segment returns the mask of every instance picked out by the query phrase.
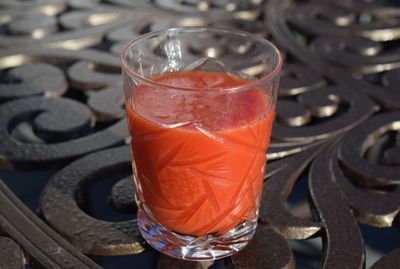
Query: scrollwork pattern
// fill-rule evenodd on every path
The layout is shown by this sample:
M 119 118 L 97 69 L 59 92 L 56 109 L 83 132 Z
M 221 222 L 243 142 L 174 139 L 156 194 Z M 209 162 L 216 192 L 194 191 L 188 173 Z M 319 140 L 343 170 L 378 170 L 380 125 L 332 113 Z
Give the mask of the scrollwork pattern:
M 135 220 L 136 206 L 134 202 L 130 165 L 129 136 L 125 123 L 118 54 L 125 42 L 147 32 L 168 27 L 210 25 L 234 28 L 255 33 L 276 43 L 285 57 L 286 62 L 281 77 L 278 105 L 270 147 L 267 153 L 268 160 L 259 215 L 259 229 L 253 242 L 242 252 L 219 263 L 225 268 L 300 268 L 314 263 L 321 268 L 386 268 L 396 268 L 400 262 L 399 244 L 377 261 L 371 259 L 362 225 L 383 230 L 394 230 L 398 243 L 400 226 L 400 93 L 398 88 L 400 81 L 400 8 L 395 1 L 378 1 L 200 0 L 135 0 L 63 0 L 23 1 L 2 0 L 0 6 L 0 164 L 1 170 L 57 170 L 40 195 L 39 213 L 45 223 L 23 206 L 4 184 L 0 182 L 0 266 L 18 266 L 22 264 L 51 268 L 101 268 L 83 254 L 105 256 L 134 255 L 150 250 L 139 235 Z M 114 210 L 131 214 L 131 221 L 106 221 L 91 215 L 85 194 L 95 183 L 112 181 L 108 200 Z M 266 67 L 248 68 L 241 59 L 251 60 L 251 44 L 234 44 L 227 41 L 226 50 L 233 52 L 242 71 L 256 74 Z M 319 256 L 304 259 L 292 243 L 319 237 L 323 243 Z M 186 41 L 186 49 L 207 56 L 224 52 L 210 43 Z M 158 261 L 159 268 L 205 268 L 211 264 L 194 264 L 161 256 Z M 163 57 L 157 52 L 149 48 L 148 57 Z M 301 201 L 293 201 L 293 196 L 303 192 Z M 33 234 L 32 242 L 24 239 Z M 44 247 L 52 250 L 43 255 Z

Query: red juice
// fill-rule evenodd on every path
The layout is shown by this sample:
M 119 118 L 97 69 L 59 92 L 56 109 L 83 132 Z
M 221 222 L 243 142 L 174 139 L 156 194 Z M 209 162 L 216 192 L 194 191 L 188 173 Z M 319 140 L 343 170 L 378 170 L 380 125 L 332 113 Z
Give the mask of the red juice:
M 227 74 L 203 71 L 188 71 L 160 75 L 151 79 L 158 83 L 192 90 L 179 90 L 149 87 L 143 84 L 135 88 L 133 96 L 126 103 L 129 129 L 132 139 L 131 143 L 137 187 L 137 201 L 146 207 L 160 224 L 172 231 L 187 235 L 198 236 L 209 234 L 222 234 L 233 228 L 241 222 L 252 219 L 255 215 L 261 194 L 266 156 L 274 114 L 271 100 L 261 88 L 234 92 L 222 89 L 237 86 L 244 86 L 248 81 Z

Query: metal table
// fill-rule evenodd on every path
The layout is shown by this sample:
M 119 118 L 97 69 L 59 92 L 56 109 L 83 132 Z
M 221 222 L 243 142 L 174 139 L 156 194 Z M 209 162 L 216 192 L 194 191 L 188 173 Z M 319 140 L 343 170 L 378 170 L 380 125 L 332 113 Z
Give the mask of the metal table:
M 146 32 L 167 27 L 191 25 L 212 25 L 236 28 L 258 34 L 273 41 L 284 53 L 286 60 L 282 76 L 277 110 L 264 185 L 259 226 L 255 238 L 243 252 L 212 264 L 209 268 L 400 268 L 400 35 L 400 7 L 398 1 L 375 1 L 219 0 L 1 0 L 0 8 L 0 191 L 0 268 L 205 268 L 209 265 L 176 260 L 159 254 L 149 248 L 138 233 L 133 196 L 127 128 L 125 124 L 118 54 L 126 41 Z M 238 60 L 245 58 L 248 50 L 237 44 L 229 44 L 226 48 L 236 53 Z M 189 44 L 199 53 L 218 52 L 209 44 Z M 263 67 L 247 70 L 257 74 Z

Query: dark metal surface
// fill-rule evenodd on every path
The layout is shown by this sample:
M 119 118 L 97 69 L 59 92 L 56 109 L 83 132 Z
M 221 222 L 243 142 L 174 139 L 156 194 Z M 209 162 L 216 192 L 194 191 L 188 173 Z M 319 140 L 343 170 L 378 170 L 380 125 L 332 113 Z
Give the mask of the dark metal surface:
M 296 182 L 300 177 L 304 170 L 309 164 L 315 156 L 321 149 L 317 145 L 312 148 L 303 152 L 287 158 L 286 162 L 281 164 L 281 170 L 274 174 L 270 179 L 265 182 L 263 189 L 263 193 L 261 203 L 263 205 L 260 210 L 260 222 L 271 226 L 288 239 L 306 239 L 318 232 L 322 226 L 319 223 L 294 216 L 286 207 L 285 203 Z
M 81 193 L 85 187 L 96 181 L 101 180 L 113 175 L 130 172 L 131 162 L 130 149 L 127 147 L 119 147 L 88 155 L 69 165 L 56 174 L 48 183 L 42 193 L 40 211 L 44 218 L 49 224 L 53 228 L 58 231 L 84 253 L 96 255 L 121 255 L 141 253 L 144 249 L 143 239 L 140 239 L 136 219 L 130 221 L 113 223 L 99 220 L 87 215 L 78 205 L 84 203 L 84 197 Z
M 341 194 L 330 177 L 329 164 L 333 157 L 333 149 L 337 146 L 334 141 L 330 146 L 317 156 L 310 169 L 308 181 L 309 191 L 316 218 L 320 220 L 320 222 L 323 227 L 322 236 L 324 244 L 324 255 L 321 264 L 323 268 L 363 268 L 365 263 L 364 248 L 362 237 L 359 229 L 351 211 L 345 200 L 341 199 Z
M 344 1 L 232 0 L 39 0 L 25 1 L 1 0 L 0 9 L 0 174 L 13 191 L 0 182 L 0 268 L 22 268 L 26 265 L 36 268 L 219 268 L 346 268 L 397 269 L 400 265 L 400 24 L 400 7 L 396 1 L 376 1 L 348 0 Z M 272 40 L 281 49 L 286 61 L 281 78 L 277 111 L 270 147 L 261 203 L 259 228 L 255 238 L 247 248 L 237 255 L 214 264 L 186 262 L 155 254 L 143 241 L 137 231 L 130 165 L 129 137 L 125 121 L 118 54 L 125 42 L 149 31 L 170 27 L 204 25 L 224 26 L 251 32 Z M 37 171 L 51 170 L 56 171 L 42 191 L 19 191 L 23 188 L 12 182 L 14 173 L 22 176 L 20 182 L 39 181 Z M 224 48 L 233 53 L 244 72 L 258 74 L 265 66 L 250 69 L 240 60 L 249 58 L 250 44 L 229 44 Z M 222 53 L 211 44 L 187 42 L 187 49 L 205 55 Z M 27 209 L 18 198 L 24 201 L 27 196 L 40 200 L 38 215 Z M 156 58 L 157 52 L 149 49 L 148 54 Z
M 20 269 L 24 268 L 25 263 L 24 260 L 24 256 L 22 250 L 18 244 L 13 240 L 11 238 L 5 237 L 0 237 L 0 249 L 2 249 L 2 252 L 0 254 L 0 268 L 16 269 Z
M 134 197 L 134 186 L 132 183 L 133 179 L 130 175 L 129 177 L 123 179 L 116 183 L 113 187 L 111 191 L 110 199 L 111 203 L 118 211 L 125 212 L 134 212 L 137 210 L 136 203 Z
M 226 260 L 226 268 L 231 269 L 237 269 L 241 268 L 245 269 L 260 268 L 279 268 L 290 269 L 295 268 L 295 259 L 287 241 L 272 229 L 268 227 L 260 227 L 257 231 L 254 240 L 241 252 Z
M 32 212 L 22 204 L 14 194 L 0 180 L 0 223 L 1 231 L 5 233 L 15 240 L 29 255 L 29 260 L 35 267 L 56 268 L 102 268 L 85 256 L 58 234 L 50 228 Z M 1 248 L 2 255 L 7 255 L 12 248 Z M 19 256 L 16 263 L 21 259 Z
M 128 134 L 125 120 L 121 120 L 114 123 L 108 127 L 96 132 L 91 131 L 93 120 L 89 108 L 80 102 L 72 99 L 63 97 L 55 98 L 36 97 L 34 98 L 24 98 L 4 103 L 0 108 L 0 160 L 1 166 L 7 168 L 14 167 L 18 168 L 31 167 L 40 169 L 42 164 L 48 166 L 59 164 L 97 150 L 109 147 L 123 144 Z M 16 138 L 12 131 L 20 133 Z M 25 130 L 17 131 L 22 128 Z M 27 122 L 32 123 L 29 126 Z

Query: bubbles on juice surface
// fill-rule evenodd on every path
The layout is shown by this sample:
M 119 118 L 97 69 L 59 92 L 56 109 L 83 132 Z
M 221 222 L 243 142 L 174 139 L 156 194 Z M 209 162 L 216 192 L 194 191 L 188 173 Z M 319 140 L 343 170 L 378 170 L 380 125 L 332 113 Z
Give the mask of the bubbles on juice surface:
M 140 86 L 135 90 L 134 103 L 136 112 L 140 115 L 157 124 L 169 126 L 183 126 L 186 128 L 191 128 L 200 127 L 212 131 L 221 130 L 243 126 L 263 117 L 266 113 L 267 97 L 261 89 L 255 89 L 238 92 L 229 92 L 222 89 L 242 85 L 249 82 L 226 74 L 201 71 L 189 71 L 187 72 L 173 73 L 165 74 L 152 79 L 161 84 L 178 87 L 176 89 L 172 88 L 158 88 L 147 86 Z M 222 87 L 218 90 L 214 87 Z

